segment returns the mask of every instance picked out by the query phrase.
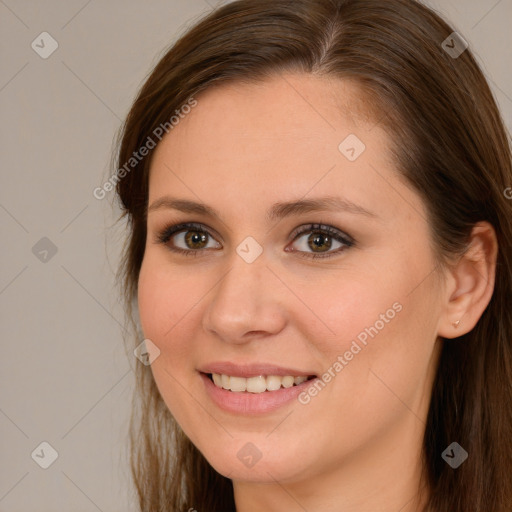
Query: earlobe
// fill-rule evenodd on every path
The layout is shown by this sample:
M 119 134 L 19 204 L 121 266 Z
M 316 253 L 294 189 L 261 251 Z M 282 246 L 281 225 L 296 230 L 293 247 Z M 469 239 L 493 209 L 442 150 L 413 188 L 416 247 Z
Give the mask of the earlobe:
M 438 335 L 448 339 L 458 337 L 472 330 L 477 323 L 490 301 L 494 290 L 496 264 L 498 249 L 497 237 L 494 228 L 487 222 L 479 222 L 473 228 L 467 250 L 449 270 L 449 285 L 446 290 L 444 310 L 440 319 Z

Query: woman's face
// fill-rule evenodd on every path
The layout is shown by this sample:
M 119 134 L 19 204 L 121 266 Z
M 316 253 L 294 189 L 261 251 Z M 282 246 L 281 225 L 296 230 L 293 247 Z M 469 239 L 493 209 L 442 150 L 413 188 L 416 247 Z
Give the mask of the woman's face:
M 425 209 L 418 195 L 403 183 L 390 160 L 390 139 L 379 126 L 356 115 L 357 88 L 349 82 L 290 73 L 258 85 L 236 84 L 212 88 L 196 97 L 198 103 L 155 148 L 150 174 L 147 242 L 139 280 L 139 306 L 143 332 L 161 351 L 151 367 L 160 393 L 183 430 L 218 472 L 235 480 L 296 482 L 332 471 L 362 471 L 367 461 L 377 465 L 399 449 L 403 468 L 410 469 L 419 454 L 438 351 L 436 341 L 443 285 L 437 280 Z M 172 201 L 202 204 L 194 208 L 173 208 Z M 171 234 L 171 226 L 194 223 Z

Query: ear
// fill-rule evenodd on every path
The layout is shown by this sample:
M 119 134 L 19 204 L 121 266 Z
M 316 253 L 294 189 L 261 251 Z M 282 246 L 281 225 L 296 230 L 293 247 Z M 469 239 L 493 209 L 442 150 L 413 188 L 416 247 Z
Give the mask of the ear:
M 496 264 L 498 249 L 497 237 L 494 228 L 487 222 L 479 222 L 473 228 L 467 250 L 448 270 L 444 297 L 445 299 L 444 309 L 439 320 L 438 335 L 444 338 L 454 338 L 465 334 L 474 328 L 490 301 L 494 290 Z

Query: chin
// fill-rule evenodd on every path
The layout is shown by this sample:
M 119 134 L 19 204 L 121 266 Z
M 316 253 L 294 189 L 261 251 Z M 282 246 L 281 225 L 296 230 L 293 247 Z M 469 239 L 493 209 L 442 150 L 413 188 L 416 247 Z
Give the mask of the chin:
M 266 447 L 259 450 L 250 440 L 238 439 L 232 441 L 230 448 L 224 449 L 220 445 L 214 453 L 210 452 L 202 452 L 210 465 L 220 474 L 230 479 L 240 481 L 263 482 L 275 483 L 275 481 L 290 481 L 299 480 L 305 476 L 305 461 L 301 460 L 301 466 L 296 465 L 300 459 L 296 451 L 287 455 L 282 453 L 282 445 L 279 450 L 267 443 Z M 236 445 L 236 449 L 231 448 Z

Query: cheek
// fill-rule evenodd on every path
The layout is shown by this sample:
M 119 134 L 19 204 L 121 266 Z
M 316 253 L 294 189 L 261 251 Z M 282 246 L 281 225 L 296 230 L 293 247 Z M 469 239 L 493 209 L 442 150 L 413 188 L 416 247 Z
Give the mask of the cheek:
M 160 354 L 150 366 L 156 384 L 165 403 L 180 425 L 189 425 L 187 412 L 191 407 L 189 394 L 183 392 L 183 385 L 188 386 L 192 374 L 190 370 L 190 341 L 193 334 L 186 329 L 194 322 L 192 306 L 199 300 L 192 296 L 190 279 L 179 278 L 180 272 L 169 272 L 169 265 L 161 262 L 150 253 L 147 253 L 140 270 L 138 285 L 138 300 L 140 320 L 144 336 L 152 341 L 160 349 Z
M 314 337 L 316 348 L 325 355 L 329 355 L 331 359 L 351 349 L 352 342 L 356 341 L 362 347 L 368 346 L 371 339 L 383 338 L 393 324 L 400 323 L 403 309 L 408 301 L 406 296 L 407 282 L 403 276 L 390 280 L 389 276 L 391 271 L 381 272 L 368 271 L 363 274 L 359 271 L 345 273 L 319 284 L 313 284 L 313 278 L 308 286 L 301 289 L 301 296 L 321 323 L 309 315 L 322 330 L 316 330 Z M 315 332 L 310 325 L 309 333 Z
M 201 289 L 193 286 L 193 278 L 183 276 L 179 270 L 172 270 L 167 262 L 159 262 L 159 259 L 148 253 L 143 262 L 138 280 L 138 303 L 141 326 L 145 337 L 151 340 L 160 350 L 160 355 L 151 366 L 156 379 L 166 378 L 166 372 L 176 376 L 183 375 L 184 368 L 190 368 L 190 341 L 195 337 L 191 329 L 198 321 L 195 315 L 194 305 L 200 300 Z M 173 386 L 172 378 L 167 375 L 168 385 Z
M 189 278 L 183 278 L 179 269 L 171 269 L 169 264 L 157 257 L 149 250 L 143 261 L 139 275 L 138 288 L 138 302 L 141 324 L 145 337 L 163 341 L 179 325 L 186 324 L 185 314 L 193 305 L 191 290 L 195 289 Z
M 323 321 L 322 332 L 327 334 L 323 337 L 319 332 L 314 336 L 316 349 L 321 353 L 325 369 L 344 378 L 334 379 L 333 392 L 365 394 L 368 398 L 375 397 L 377 406 L 382 399 L 382 393 L 391 395 L 379 377 L 401 397 L 411 396 L 425 384 L 425 380 L 436 337 L 436 324 L 439 313 L 436 296 L 436 284 L 433 276 L 424 278 L 430 270 L 429 262 L 416 260 L 414 264 L 407 264 L 407 254 L 401 257 L 389 258 L 389 267 L 370 270 L 364 274 L 360 272 L 353 276 L 347 273 L 334 286 L 333 281 L 324 284 L 322 294 L 315 288 L 305 289 L 302 297 L 310 304 L 315 304 L 315 312 Z M 340 364 L 339 355 L 343 359 Z

